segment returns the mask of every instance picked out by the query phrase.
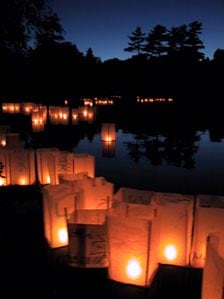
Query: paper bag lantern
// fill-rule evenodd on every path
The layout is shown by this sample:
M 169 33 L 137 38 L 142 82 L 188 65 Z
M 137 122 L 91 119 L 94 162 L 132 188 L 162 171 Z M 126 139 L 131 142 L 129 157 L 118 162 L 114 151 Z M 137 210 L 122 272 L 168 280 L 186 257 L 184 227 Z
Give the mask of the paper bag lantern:
M 203 270 L 202 283 L 202 299 L 222 299 L 223 297 L 224 283 L 224 258 L 219 253 L 218 245 L 219 241 L 219 240 L 218 236 L 212 235 L 207 238 L 206 245 L 206 252 L 205 265 Z
M 69 242 L 69 257 L 70 265 L 75 267 L 90 268 L 103 268 L 108 266 L 107 251 L 106 229 L 105 218 L 106 210 L 78 210 L 68 220 Z
M 194 220 L 194 224 L 193 243 L 191 255 L 191 262 L 192 266 L 197 267 L 204 267 L 205 258 L 206 252 L 206 242 L 208 235 L 213 234 L 218 235 L 223 246 L 219 247 L 224 249 L 224 196 L 208 195 L 197 195 L 197 199 L 196 210 Z M 224 254 L 224 252 L 221 253 Z
M 50 184 L 52 180 L 51 181 L 51 177 L 52 173 L 50 173 L 50 168 L 49 161 L 51 161 L 51 155 L 56 152 L 60 152 L 59 151 L 57 148 L 40 148 L 36 150 L 37 162 L 38 178 L 41 184 L 45 185 L 46 184 Z M 55 178 L 55 174 L 54 173 L 53 178 Z
M 80 200 L 79 204 L 78 209 L 89 209 L 87 210 L 103 209 L 107 210 L 111 207 L 113 198 L 113 193 L 114 185 L 111 183 L 107 181 L 102 177 L 90 178 L 86 176 L 84 179 L 77 182 L 77 186 L 81 189 L 80 196 Z
M 51 155 L 49 156 L 48 163 L 50 176 L 51 180 L 51 184 L 55 185 L 60 183 L 59 182 L 58 175 L 62 173 L 66 173 L 70 174 L 74 173 L 74 167 L 73 162 L 74 164 L 74 158 L 73 153 L 72 153 L 65 151 L 52 151 Z
M 75 209 L 76 201 L 79 195 L 74 190 L 74 184 L 64 184 L 62 185 L 47 185 L 43 187 L 43 204 L 44 222 L 45 236 L 51 248 L 56 248 L 64 246 L 68 246 L 68 238 L 67 221 L 66 217 L 73 213 Z
M 109 266 L 108 268 L 109 278 L 118 282 L 140 286 L 144 286 L 145 287 L 150 285 L 154 276 L 154 274 L 157 268 L 157 262 L 155 253 L 156 249 L 155 232 L 153 226 L 153 222 L 142 219 L 138 219 L 130 217 L 120 217 L 108 214 L 107 217 L 107 229 L 108 233 L 107 237 L 108 243 L 108 252 Z
M 101 133 L 101 140 L 104 142 L 111 142 L 116 140 L 116 131 L 115 124 L 113 123 L 104 123 L 102 124 Z
M 191 247 L 192 235 L 192 225 L 193 203 L 193 196 L 180 194 L 168 193 L 154 193 L 154 204 L 156 208 L 157 227 L 156 227 L 158 235 L 158 259 L 159 263 L 170 264 L 176 265 L 185 266 L 189 264 L 189 256 Z
M 86 153 L 74 153 L 73 156 L 74 162 L 73 166 L 74 168 L 73 173 L 75 174 L 80 173 L 84 173 L 88 176 L 94 178 L 95 176 L 95 157 Z
M 28 149 L 15 149 L 17 150 L 3 148 L 5 149 L 0 149 L 0 161 L 2 162 L 3 166 L 3 172 L 2 174 L 5 178 L 3 184 L 4 185 L 29 185 L 34 184 L 36 180 L 35 165 L 35 161 L 34 150 Z

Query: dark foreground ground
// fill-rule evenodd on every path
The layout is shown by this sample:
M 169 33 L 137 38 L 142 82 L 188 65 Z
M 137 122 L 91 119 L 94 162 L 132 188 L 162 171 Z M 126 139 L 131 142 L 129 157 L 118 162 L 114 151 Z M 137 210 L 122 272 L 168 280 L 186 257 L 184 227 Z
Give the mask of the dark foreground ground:
M 63 251 L 59 252 L 48 248 L 43 232 L 42 203 L 41 188 L 32 186 L 23 187 L 17 186 L 0 187 L 0 243 L 1 249 L 0 276 L 0 298 L 69 298 L 83 298 L 134 299 L 161 299 L 165 298 L 180 299 L 201 299 L 202 270 L 164 265 L 160 265 L 156 276 L 152 284 L 149 288 L 143 288 L 121 284 L 113 281 L 108 278 L 107 269 L 78 269 L 69 267 L 66 263 L 66 256 Z

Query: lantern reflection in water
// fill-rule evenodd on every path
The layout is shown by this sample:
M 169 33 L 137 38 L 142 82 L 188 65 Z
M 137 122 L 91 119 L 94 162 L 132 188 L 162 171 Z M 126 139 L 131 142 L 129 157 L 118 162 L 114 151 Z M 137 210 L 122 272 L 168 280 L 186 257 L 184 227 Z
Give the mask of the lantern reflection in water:
M 113 157 L 115 156 L 116 138 L 116 131 L 115 124 L 113 123 L 103 123 L 101 128 L 101 132 L 102 150 L 102 156 L 105 157 Z
M 102 141 L 102 156 L 105 157 L 114 157 L 115 155 L 116 145 L 116 141 Z

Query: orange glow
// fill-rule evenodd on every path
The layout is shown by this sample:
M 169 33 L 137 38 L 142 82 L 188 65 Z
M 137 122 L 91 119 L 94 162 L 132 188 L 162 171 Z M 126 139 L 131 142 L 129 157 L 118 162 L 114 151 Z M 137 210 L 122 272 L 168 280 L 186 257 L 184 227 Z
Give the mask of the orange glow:
M 2 178 L 0 178 L 0 186 L 3 186 L 4 184 L 4 179 Z
M 60 243 L 65 244 L 68 242 L 68 233 L 66 229 L 64 228 L 60 229 L 58 231 L 58 236 Z
M 46 181 L 49 185 L 51 182 L 51 180 L 49 174 L 46 179 Z
M 164 253 L 167 260 L 172 261 L 176 259 L 177 257 L 177 250 L 176 246 L 172 245 L 167 245 L 165 248 Z
M 111 142 L 112 140 L 111 136 L 106 136 L 105 139 L 106 142 Z
M 138 260 L 134 258 L 130 259 L 132 260 L 129 260 L 126 266 L 126 274 L 128 277 L 129 278 L 134 280 L 139 278 L 142 274 L 142 269 L 140 264 Z
M 26 179 L 22 178 L 20 180 L 20 185 L 26 185 Z
M 3 139 L 1 142 L 1 144 L 4 148 L 6 145 L 6 140 Z

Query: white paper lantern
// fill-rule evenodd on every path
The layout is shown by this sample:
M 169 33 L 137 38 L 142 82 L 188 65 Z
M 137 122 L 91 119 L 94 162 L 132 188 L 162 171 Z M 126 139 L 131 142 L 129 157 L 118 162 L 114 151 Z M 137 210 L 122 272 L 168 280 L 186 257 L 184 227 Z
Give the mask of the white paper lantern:
M 154 205 L 156 209 L 157 226 L 156 228 L 158 236 L 158 251 L 157 249 L 159 263 L 177 265 L 181 266 L 185 266 L 189 265 L 189 258 L 191 247 L 192 238 L 193 210 L 193 196 L 180 194 L 170 193 L 162 193 L 156 192 L 153 196 Z
M 194 224 L 193 243 L 191 255 L 191 262 L 192 266 L 197 267 L 204 267 L 206 251 L 206 242 L 208 235 L 213 234 L 218 235 L 220 242 L 220 253 L 224 255 L 224 196 L 208 195 L 197 195 L 197 201 L 195 215 L 194 220 Z
M 120 217 L 109 214 L 107 215 L 108 247 L 108 252 L 109 266 L 108 268 L 109 278 L 118 282 L 146 287 L 150 285 L 154 276 L 158 265 L 156 257 L 156 250 L 157 244 L 156 237 L 156 233 L 154 229 L 153 221 L 149 221 L 142 219 L 138 219 L 131 217 Z
M 202 282 L 202 295 L 201 299 L 222 299 L 223 297 L 224 281 L 224 256 L 219 255 L 219 239 L 218 237 L 214 235 L 210 235 L 207 239 L 206 244 L 206 254 L 205 263 L 203 271 Z
M 69 241 L 69 259 L 70 265 L 75 267 L 90 268 L 103 268 L 108 266 L 107 247 L 107 242 L 106 227 L 105 220 L 106 210 L 76 210 L 74 214 L 70 216 L 68 221 Z

